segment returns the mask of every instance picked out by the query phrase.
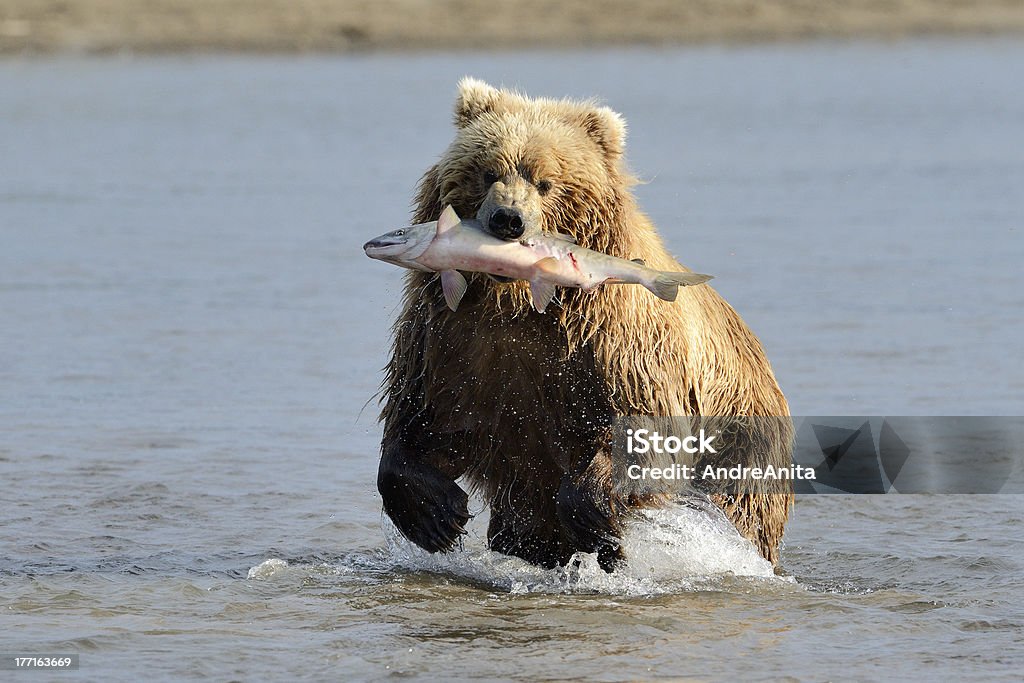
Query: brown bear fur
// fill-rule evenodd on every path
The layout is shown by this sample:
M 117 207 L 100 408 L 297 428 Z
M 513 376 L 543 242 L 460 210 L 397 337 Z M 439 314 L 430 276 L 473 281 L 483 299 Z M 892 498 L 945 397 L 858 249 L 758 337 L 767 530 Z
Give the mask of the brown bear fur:
M 457 312 L 447 309 L 436 274 L 409 271 L 402 310 L 394 326 L 394 345 L 383 386 L 384 435 L 378 483 L 386 511 L 404 535 L 431 552 L 455 548 L 468 520 L 467 495 L 454 481 L 463 476 L 490 506 L 489 547 L 547 567 L 566 563 L 575 551 L 596 552 L 608 570 L 622 557 L 617 538 L 629 509 L 662 502 L 617 494 L 606 434 L 612 419 L 626 415 L 787 416 L 789 411 L 759 341 L 736 313 L 709 285 L 681 288 L 674 304 L 661 300 L 640 286 L 604 286 L 590 292 L 560 287 L 556 304 L 543 314 L 532 311 L 527 283 L 499 283 L 485 276 L 468 274 L 469 288 Z M 435 221 L 447 203 L 462 217 L 477 216 L 508 197 L 494 188 L 518 188 L 514 198 L 527 218 L 527 232 L 567 233 L 585 247 L 627 259 L 639 258 L 659 270 L 685 270 L 674 260 L 630 193 L 635 181 L 623 164 L 625 124 L 615 112 L 586 102 L 532 99 L 470 79 L 461 81 L 455 109 L 456 137 L 444 155 L 421 179 L 413 222 Z M 780 493 L 720 493 L 713 498 L 767 559 L 775 563 L 793 495 L 787 489 Z M 716 465 L 789 465 L 793 432 L 788 421 L 753 421 L 738 430 L 712 462 Z

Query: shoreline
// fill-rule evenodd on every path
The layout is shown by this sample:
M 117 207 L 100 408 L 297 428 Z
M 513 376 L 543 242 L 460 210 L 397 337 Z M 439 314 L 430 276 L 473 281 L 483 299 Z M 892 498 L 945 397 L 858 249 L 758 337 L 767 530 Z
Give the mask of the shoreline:
M 567 0 L 559 5 L 537 0 L 519 0 L 514 6 L 453 0 L 382 0 L 378 2 L 331 3 L 327 0 L 72 0 L 0 0 L 0 55 L 240 53 L 246 54 L 401 53 L 472 50 L 565 49 L 608 47 L 670 47 L 707 44 L 752 44 L 814 40 L 897 39 L 935 36 L 990 37 L 1024 36 L 1024 2 L 1009 0 L 979 0 L 971 5 L 953 0 L 762 0 L 715 0 L 644 0 L 607 6 L 588 0 Z

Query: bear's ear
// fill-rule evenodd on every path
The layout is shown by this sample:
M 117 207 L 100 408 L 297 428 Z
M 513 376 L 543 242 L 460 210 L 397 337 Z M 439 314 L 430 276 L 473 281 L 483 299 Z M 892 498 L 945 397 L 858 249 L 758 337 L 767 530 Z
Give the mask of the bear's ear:
M 454 115 L 456 127 L 461 129 L 482 114 L 495 110 L 503 95 L 501 91 L 480 80 L 470 77 L 465 77 L 458 83 L 458 95 L 456 101 Z
M 588 109 L 581 114 L 577 121 L 587 133 L 604 151 L 608 158 L 618 158 L 623 154 L 626 136 L 626 125 L 624 120 L 618 113 L 607 107 L 594 107 Z

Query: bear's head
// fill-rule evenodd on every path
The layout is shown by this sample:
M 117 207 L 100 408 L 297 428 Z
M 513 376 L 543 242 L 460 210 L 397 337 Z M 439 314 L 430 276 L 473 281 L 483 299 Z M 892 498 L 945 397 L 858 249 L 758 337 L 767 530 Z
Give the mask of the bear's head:
M 455 109 L 456 137 L 436 166 L 425 176 L 420 197 L 438 209 L 450 203 L 461 216 L 473 216 L 496 237 L 513 240 L 557 231 L 571 235 L 583 246 L 602 249 L 614 241 L 608 230 L 629 198 L 628 187 L 634 183 L 622 160 L 625 138 L 625 123 L 617 113 L 589 102 L 529 98 L 467 77 L 460 82 Z

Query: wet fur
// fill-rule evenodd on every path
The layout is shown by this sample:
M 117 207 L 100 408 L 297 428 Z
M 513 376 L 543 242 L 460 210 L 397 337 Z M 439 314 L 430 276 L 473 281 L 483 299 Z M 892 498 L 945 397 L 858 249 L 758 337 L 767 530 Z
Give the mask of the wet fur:
M 640 499 L 620 491 L 612 480 L 608 425 L 619 415 L 788 415 L 788 408 L 759 342 L 735 311 L 707 285 L 681 288 L 674 304 L 659 300 L 640 286 L 604 286 L 592 292 L 561 288 L 546 314 L 534 312 L 526 283 L 499 283 L 484 276 L 470 275 L 468 291 L 457 312 L 448 311 L 435 273 L 409 272 L 402 311 L 395 323 L 393 351 L 383 384 L 384 437 L 378 482 L 386 511 L 405 536 L 432 552 L 456 548 L 468 518 L 465 493 L 454 481 L 461 477 L 491 505 L 490 547 L 546 567 L 566 563 L 575 551 L 597 552 L 602 565 L 611 570 L 623 557 L 618 540 L 631 509 L 663 503 L 659 495 Z M 637 208 L 629 188 L 635 183 L 622 162 L 625 126 L 617 114 L 586 102 L 533 100 L 466 79 L 456 105 L 457 137 L 440 161 L 425 174 L 419 186 L 413 223 L 435 220 L 449 202 L 460 215 L 476 215 L 490 190 L 480 181 L 486 166 L 530 180 L 555 180 L 552 191 L 529 199 L 540 204 L 543 223 L 532 229 L 571 234 L 582 246 L 626 259 L 639 258 L 658 270 L 685 270 L 667 252 L 648 218 Z M 775 563 L 793 495 L 786 489 L 774 493 L 720 494 L 714 499 L 766 558 Z M 738 431 L 712 464 L 789 465 L 792 435 L 788 420 L 756 422 Z

